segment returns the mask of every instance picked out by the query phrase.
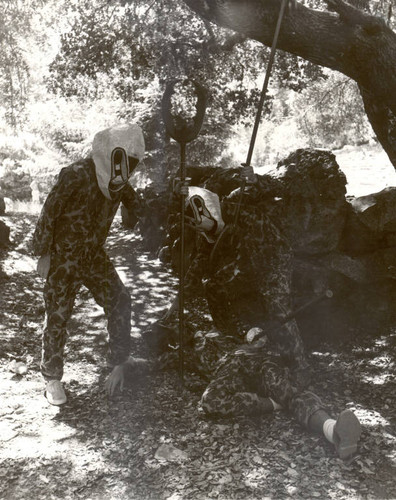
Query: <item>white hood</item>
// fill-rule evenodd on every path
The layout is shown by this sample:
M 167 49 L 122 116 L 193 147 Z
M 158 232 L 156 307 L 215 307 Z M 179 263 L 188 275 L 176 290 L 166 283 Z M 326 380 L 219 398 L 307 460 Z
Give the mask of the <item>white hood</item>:
M 201 220 L 201 215 L 196 212 L 194 200 L 196 198 L 200 199 L 201 203 L 204 208 L 202 215 L 214 219 L 217 223 L 217 227 L 213 236 L 204 232 L 203 234 L 210 243 L 214 242 L 216 238 L 224 228 L 225 224 L 222 218 L 221 207 L 218 195 L 204 188 L 193 186 L 189 186 L 188 191 L 188 195 L 186 198 L 186 208 L 189 204 L 192 209 L 197 226 L 199 227 Z
M 120 148 L 124 149 L 127 155 L 135 158 L 141 161 L 144 155 L 145 149 L 144 137 L 141 128 L 135 124 L 120 124 L 101 131 L 96 134 L 93 141 L 92 152 L 92 156 L 95 166 L 96 175 L 99 187 L 106 198 L 111 199 L 109 188 L 109 183 L 111 178 L 112 168 L 111 170 L 112 153 L 115 148 Z

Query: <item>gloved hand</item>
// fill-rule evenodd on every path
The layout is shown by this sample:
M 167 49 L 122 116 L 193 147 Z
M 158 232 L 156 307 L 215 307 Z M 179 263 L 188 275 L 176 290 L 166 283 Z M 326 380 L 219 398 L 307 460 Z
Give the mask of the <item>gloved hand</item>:
M 112 396 L 115 392 L 119 385 L 122 393 L 124 386 L 125 379 L 126 363 L 115 365 L 105 384 L 105 389 L 109 396 Z
M 173 193 L 178 196 L 182 195 L 187 196 L 188 196 L 189 192 L 189 186 L 192 178 L 186 177 L 182 183 L 181 179 L 177 176 L 173 181 Z
M 252 184 L 256 183 L 257 181 L 257 176 L 254 172 L 254 170 L 252 166 L 248 166 L 244 164 L 242 164 L 242 169 L 240 173 L 241 178 L 245 179 L 247 183 Z

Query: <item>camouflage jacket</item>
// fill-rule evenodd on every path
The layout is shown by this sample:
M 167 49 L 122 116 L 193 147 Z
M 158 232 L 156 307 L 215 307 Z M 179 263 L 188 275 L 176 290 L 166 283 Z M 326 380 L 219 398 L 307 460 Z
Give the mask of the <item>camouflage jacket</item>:
M 40 256 L 47 254 L 56 249 L 57 252 L 66 252 L 72 255 L 80 252 L 82 248 L 96 248 L 104 244 L 114 217 L 121 202 L 129 209 L 138 213 L 141 207 L 141 203 L 136 193 L 128 183 L 112 200 L 105 198 L 100 189 L 97 182 L 94 163 L 90 158 L 75 163 L 61 170 L 56 183 L 47 197 L 42 210 L 33 236 L 32 247 L 34 254 Z
M 228 229 L 216 245 L 209 244 L 203 237 L 199 237 L 195 250 L 190 254 L 186 280 L 186 287 L 189 293 L 199 290 L 202 279 L 211 277 L 228 269 L 232 268 L 230 275 L 238 275 L 253 287 L 267 279 L 269 274 L 273 274 L 279 266 L 280 257 L 284 255 L 291 256 L 292 252 L 289 244 L 270 220 L 261 207 L 251 203 L 245 203 L 241 205 L 238 225 L 233 227 L 235 206 L 238 201 L 236 193 L 224 199 L 222 203 L 222 213 Z

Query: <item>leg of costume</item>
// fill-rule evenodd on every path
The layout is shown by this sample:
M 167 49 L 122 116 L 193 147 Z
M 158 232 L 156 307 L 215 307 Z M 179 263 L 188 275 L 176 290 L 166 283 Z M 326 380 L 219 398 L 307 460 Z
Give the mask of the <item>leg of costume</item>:
M 219 368 L 214 378 L 205 391 L 201 399 L 200 406 L 205 413 L 213 415 L 223 415 L 221 416 L 263 414 L 274 410 L 273 406 L 267 404 L 269 397 L 286 409 L 292 412 L 293 416 L 304 426 L 308 426 L 308 419 L 316 412 L 323 409 L 323 405 L 318 396 L 308 391 L 299 392 L 291 384 L 288 377 L 288 370 L 280 366 L 277 360 L 273 360 L 259 356 L 249 356 L 232 354 L 224 358 L 220 363 Z
M 203 394 L 200 403 L 200 408 L 207 414 L 225 416 L 248 415 L 257 415 L 273 411 L 273 406 L 268 404 L 268 399 L 260 396 L 256 393 L 250 392 L 246 378 L 246 371 L 251 369 L 249 360 L 242 356 L 232 356 L 227 356 L 222 360 L 214 379 L 210 383 Z M 261 376 L 257 373 L 257 377 Z
M 291 294 L 291 275 L 292 271 L 291 254 L 281 243 L 278 251 L 272 253 L 271 265 L 269 270 L 268 281 L 265 285 L 265 290 L 262 290 L 262 296 L 265 297 L 265 308 L 268 310 L 270 317 L 274 318 L 288 314 L 291 310 L 290 298 Z M 279 352 L 284 356 L 290 360 L 294 360 L 301 368 L 306 366 L 304 347 L 297 324 L 295 320 L 292 320 L 283 327 L 277 330 L 272 340 L 277 344 Z
M 130 294 L 122 282 L 112 263 L 103 248 L 99 248 L 96 252 L 90 259 L 84 269 L 83 284 L 90 290 L 98 304 L 103 307 L 108 324 L 109 342 L 108 365 L 112 367 L 117 364 L 121 364 L 128 358 L 130 351 L 131 302 Z
M 67 335 L 66 326 L 67 322 L 71 315 L 76 294 L 81 284 L 79 280 L 78 265 L 77 261 L 69 258 L 65 255 L 53 253 L 51 256 L 51 266 L 47 280 L 44 289 L 44 297 L 46 309 L 46 323 L 43 334 L 41 370 L 43 375 L 46 380 L 56 379 L 60 381 L 63 375 L 64 351 Z
M 209 309 L 214 323 L 217 329 L 227 335 L 234 335 L 238 337 L 243 338 L 245 331 L 244 327 L 238 316 L 238 311 L 237 304 L 243 300 L 241 296 L 243 290 L 247 288 L 240 283 L 235 283 L 234 264 L 229 264 L 212 275 L 205 285 L 205 293 Z M 231 293 L 230 288 L 238 290 L 238 294 Z
M 311 416 L 319 410 L 324 410 L 323 404 L 318 396 L 311 392 L 307 391 L 299 392 L 291 383 L 288 376 L 288 370 L 281 367 L 276 363 L 271 361 L 264 361 L 262 369 L 264 374 L 265 386 L 266 392 L 270 398 L 282 405 L 282 407 L 290 411 L 299 423 L 308 428 L 308 422 Z

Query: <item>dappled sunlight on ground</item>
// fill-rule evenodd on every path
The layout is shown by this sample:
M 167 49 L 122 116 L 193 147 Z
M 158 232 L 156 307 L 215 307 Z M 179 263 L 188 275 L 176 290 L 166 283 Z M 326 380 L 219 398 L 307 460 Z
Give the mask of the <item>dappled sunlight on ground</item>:
M 177 282 L 177 278 L 164 268 L 163 264 L 157 259 L 151 260 L 148 253 L 142 253 L 135 258 L 144 268 L 140 270 L 129 267 L 123 267 L 117 266 L 117 271 L 123 270 L 121 276 L 125 284 L 130 291 L 132 299 L 132 336 L 136 337 L 151 324 L 159 319 L 164 310 L 169 307 L 176 293 Z M 110 244 L 110 255 L 113 247 Z
M 0 497 L 8 500 L 30 498 L 37 500 L 59 499 L 108 500 L 132 499 L 141 500 L 255 500 L 284 498 L 353 500 L 363 498 L 396 498 L 395 469 L 396 430 L 394 361 L 396 348 L 395 331 L 391 329 L 378 339 L 357 336 L 346 339 L 343 346 L 324 344 L 310 355 L 312 378 L 309 388 L 320 396 L 334 417 L 346 407 L 355 411 L 364 426 L 358 453 L 351 461 L 343 462 L 337 458 L 332 445 L 320 436 L 309 434 L 283 411 L 259 419 L 240 418 L 217 421 L 203 418 L 196 409 L 202 390 L 189 390 L 190 374 L 187 369 L 184 387 L 175 371 L 160 371 L 147 377 L 135 372 L 128 380 L 123 393 L 110 398 L 105 394 L 107 335 L 104 313 L 84 287 L 77 296 L 74 313 L 69 325 L 64 381 L 68 402 L 61 408 L 50 406 L 43 395 L 45 385 L 39 371 L 41 330 L 44 314 L 42 295 L 43 282 L 34 272 L 18 271 L 7 259 L 4 264 L 15 270 L 7 277 L 3 277 L 0 314 Z M 141 331 L 158 318 L 176 295 L 177 279 L 163 264 L 141 250 L 141 239 L 120 228 L 117 220 L 109 239 L 108 251 L 132 296 L 134 354 L 142 355 Z M 187 308 L 188 320 L 196 330 L 210 328 L 210 317 L 201 302 Z M 173 462 L 156 458 L 156 452 L 163 443 L 172 445 L 182 452 L 185 459 Z M 28 236 L 33 221 L 26 218 L 19 230 Z M 26 369 L 21 376 L 14 372 L 20 362 Z M 17 255 L 10 253 L 10 262 L 17 262 Z
M 3 266 L 3 270 L 7 275 L 11 276 L 17 273 L 25 272 L 30 273 L 35 272 L 37 265 L 37 260 L 27 255 L 22 255 L 16 251 L 9 251 L 9 259 L 5 262 Z
M 353 408 L 353 412 L 354 411 L 358 417 L 362 425 L 370 427 L 385 426 L 389 426 L 390 422 L 384 418 L 382 416 L 379 412 L 371 410 L 367 408 L 363 408 L 359 407 L 360 408 Z
M 362 379 L 363 381 L 368 382 L 375 385 L 382 385 L 389 381 L 393 379 L 395 375 L 393 374 L 381 374 L 377 375 L 371 375 L 363 376 Z

